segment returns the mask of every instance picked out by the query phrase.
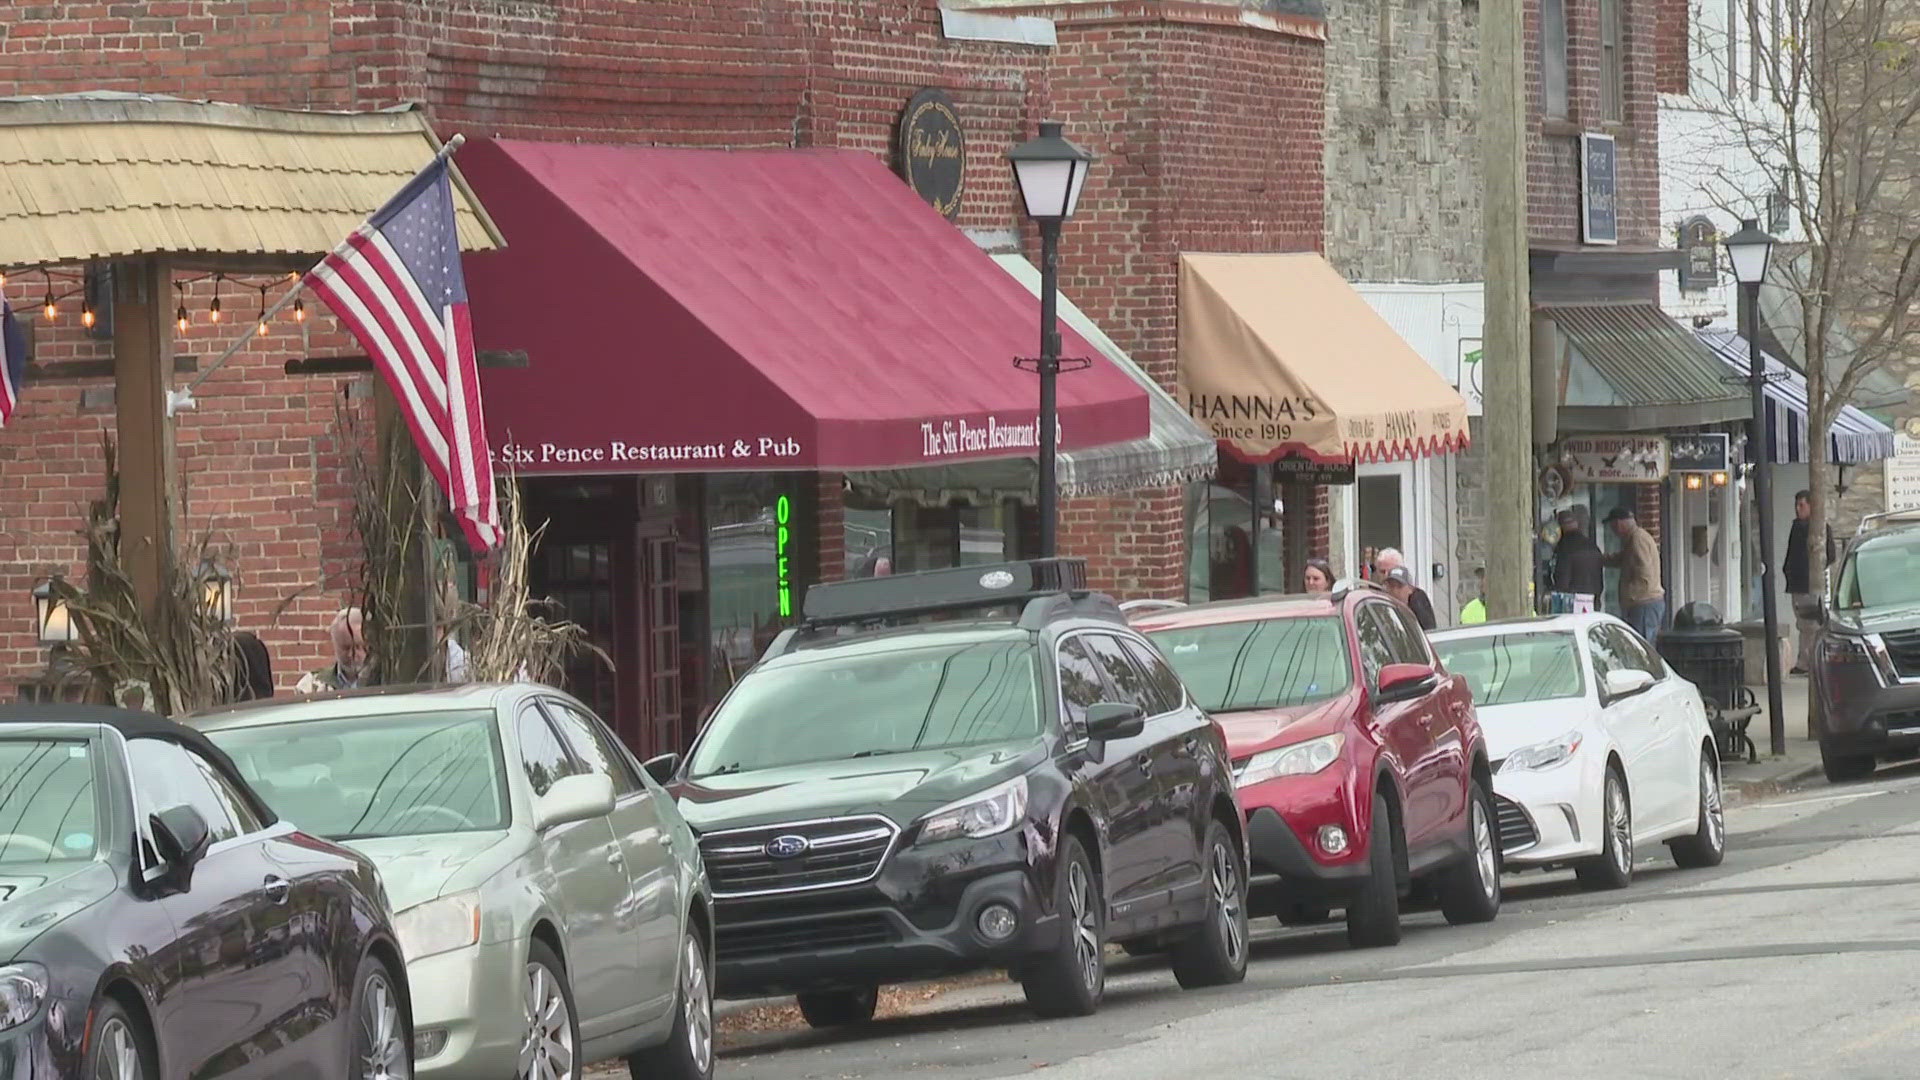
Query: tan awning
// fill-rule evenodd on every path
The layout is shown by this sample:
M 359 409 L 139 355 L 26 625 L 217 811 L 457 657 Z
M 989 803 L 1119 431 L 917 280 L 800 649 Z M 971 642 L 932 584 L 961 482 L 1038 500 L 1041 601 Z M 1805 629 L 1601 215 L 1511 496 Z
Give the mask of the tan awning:
M 1323 460 L 1388 461 L 1458 450 L 1468 442 L 1467 405 L 1460 395 L 1317 253 L 1292 254 L 1182 254 L 1179 280 L 1178 396 L 1193 417 L 1236 456 L 1256 464 L 1295 454 Z
M 113 93 L 0 100 L 0 259 L 8 267 L 63 264 L 147 254 L 320 255 L 332 249 L 431 160 L 438 146 L 421 112 L 411 109 L 366 113 L 301 112 Z M 455 208 L 462 249 L 483 250 L 503 245 L 462 181 Z

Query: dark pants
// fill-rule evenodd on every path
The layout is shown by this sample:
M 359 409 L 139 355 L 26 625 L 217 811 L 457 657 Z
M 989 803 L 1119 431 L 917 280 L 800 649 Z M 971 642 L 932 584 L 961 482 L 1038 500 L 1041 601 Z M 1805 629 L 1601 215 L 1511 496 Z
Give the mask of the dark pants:
M 1667 611 L 1667 600 L 1663 597 L 1624 608 L 1624 619 L 1636 632 L 1650 643 L 1655 641 L 1665 622 Z

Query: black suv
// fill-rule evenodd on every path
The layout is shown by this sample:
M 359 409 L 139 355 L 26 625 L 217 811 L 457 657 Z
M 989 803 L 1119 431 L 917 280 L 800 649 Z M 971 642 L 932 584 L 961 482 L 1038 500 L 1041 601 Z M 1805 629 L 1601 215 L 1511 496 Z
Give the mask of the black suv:
M 1825 774 L 1832 782 L 1862 778 L 1872 773 L 1878 759 L 1920 755 L 1920 525 L 1887 526 L 1854 539 L 1842 557 L 1830 604 L 1822 606 L 1822 629 L 1817 638 L 1809 699 L 1812 725 L 1818 737 Z
M 1182 987 L 1239 982 L 1248 962 L 1245 845 L 1224 738 L 1153 647 L 1129 628 L 1111 599 L 1085 591 L 1085 565 L 1076 560 L 1040 560 L 851 581 L 809 588 L 801 627 L 785 631 L 721 702 L 684 762 L 659 758 L 648 767 L 670 777 L 684 815 L 697 831 L 716 896 L 717 991 L 726 998 L 794 992 L 807 1021 L 817 1027 L 870 1020 L 881 985 L 999 966 L 1020 979 L 1032 1008 L 1046 1016 L 1090 1015 L 1104 996 L 1106 943 L 1167 949 Z

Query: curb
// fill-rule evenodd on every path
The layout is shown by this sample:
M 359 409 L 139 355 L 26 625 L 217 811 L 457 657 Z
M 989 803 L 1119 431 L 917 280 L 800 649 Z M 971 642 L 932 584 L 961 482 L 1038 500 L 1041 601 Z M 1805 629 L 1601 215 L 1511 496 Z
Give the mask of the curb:
M 1742 802 L 1756 801 L 1772 795 L 1781 794 L 1823 774 L 1823 767 L 1818 764 L 1808 764 L 1775 776 L 1744 781 L 1738 779 L 1727 781 L 1727 786 L 1737 792 Z

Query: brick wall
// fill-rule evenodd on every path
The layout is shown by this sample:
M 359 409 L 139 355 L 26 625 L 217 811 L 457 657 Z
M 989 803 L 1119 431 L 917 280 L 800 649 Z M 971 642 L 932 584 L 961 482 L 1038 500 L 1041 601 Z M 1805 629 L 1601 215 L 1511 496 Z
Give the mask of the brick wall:
M 196 0 L 123 8 L 52 0 L 13 8 L 0 32 L 0 95 L 124 90 L 294 108 L 369 109 L 422 100 L 441 133 L 707 146 L 847 146 L 890 158 L 899 109 L 918 88 L 937 85 L 955 97 L 971 139 L 962 227 L 1006 230 L 1022 222 L 1001 152 L 1053 114 L 1103 157 L 1067 239 L 1065 288 L 1162 381 L 1172 383 L 1175 255 L 1180 250 L 1296 250 L 1321 242 L 1321 53 L 1312 21 L 1251 25 L 1235 5 L 1156 2 L 1062 11 L 1059 48 L 945 40 L 936 0 L 605 0 L 592 6 L 535 0 L 275 0 Z M 278 324 L 205 385 L 176 427 L 183 539 L 212 534 L 235 573 L 238 617 L 268 642 L 282 687 L 325 660 L 325 627 L 351 565 L 346 439 L 336 416 L 351 380 L 284 376 L 285 359 L 360 352 L 314 304 L 304 325 Z M 113 429 L 110 378 L 44 380 L 29 389 L 20 419 L 0 437 L 0 475 L 27 480 L 0 493 L 0 585 L 21 607 L 35 577 L 55 567 L 78 573 L 83 508 L 100 487 L 100 432 Z M 1180 492 L 1161 490 L 1069 503 L 1062 547 L 1092 557 L 1098 583 L 1123 595 L 1183 595 L 1185 556 Z M 229 318 L 216 327 L 204 318 L 212 283 L 199 281 L 185 295 L 195 320 L 177 349 L 182 356 L 218 354 L 258 298 L 229 284 L 221 295 Z M 36 359 L 107 358 L 108 347 L 78 334 L 76 299 L 60 323 L 38 334 Z M 32 674 L 42 661 L 22 618 L 0 621 L 0 681 Z M 21 310 L 38 309 L 37 281 L 14 274 L 4 293 Z M 837 490 L 823 494 L 823 519 L 839 505 Z

